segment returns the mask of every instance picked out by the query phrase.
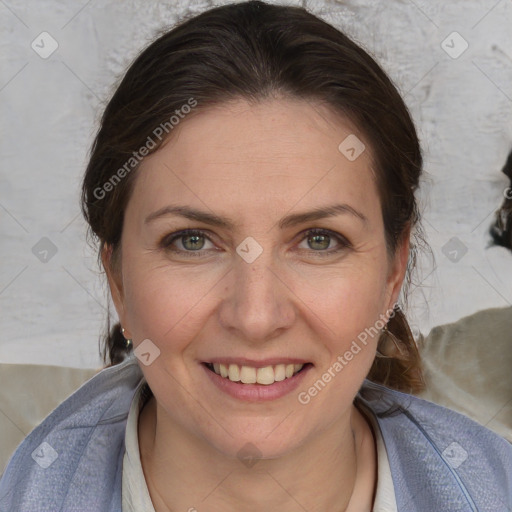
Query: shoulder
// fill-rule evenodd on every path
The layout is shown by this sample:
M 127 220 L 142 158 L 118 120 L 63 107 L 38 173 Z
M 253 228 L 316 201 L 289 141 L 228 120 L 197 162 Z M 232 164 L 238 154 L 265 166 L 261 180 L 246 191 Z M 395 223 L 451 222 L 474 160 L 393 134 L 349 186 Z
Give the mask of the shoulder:
M 464 446 L 473 454 L 478 454 L 482 461 L 488 458 L 484 455 L 491 449 L 496 448 L 501 452 L 505 461 L 512 464 L 512 444 L 494 432 L 465 415 L 416 396 L 390 389 L 384 386 L 365 380 L 359 395 L 375 414 L 381 426 L 386 430 L 391 429 L 393 425 L 399 426 L 399 432 L 414 430 L 418 431 L 427 443 L 436 448 L 445 448 L 455 441 Z
M 415 396 L 393 390 L 366 380 L 363 385 L 358 396 L 375 414 L 387 450 L 396 491 L 400 498 L 404 510 L 424 510 L 411 508 L 411 503 L 424 501 L 437 510 L 450 504 L 450 510 L 476 510 L 480 511 L 505 510 L 512 506 L 512 445 L 500 436 L 464 415 Z
M 0 481 L 0 510 L 64 510 L 69 509 L 110 510 L 113 492 L 120 496 L 120 466 L 122 459 L 127 416 L 133 397 L 142 377 L 142 373 L 134 357 L 130 357 L 120 364 L 102 370 L 84 384 L 52 412 L 26 437 L 13 454 Z M 93 500 L 82 492 L 85 487 L 96 490 Z
M 55 409 L 85 382 L 94 376 L 100 369 L 92 369 L 76 368 L 42 364 L 12 363 L 0 363 L 0 474 L 2 474 L 10 457 L 25 437 Z

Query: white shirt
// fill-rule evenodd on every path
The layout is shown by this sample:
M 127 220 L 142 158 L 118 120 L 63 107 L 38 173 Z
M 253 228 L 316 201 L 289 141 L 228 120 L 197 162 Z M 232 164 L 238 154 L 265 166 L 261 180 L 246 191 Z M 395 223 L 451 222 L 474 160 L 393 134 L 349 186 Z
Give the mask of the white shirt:
M 144 378 L 136 391 L 131 405 L 127 421 L 125 440 L 126 448 L 123 460 L 122 477 L 122 512 L 155 512 L 148 489 L 142 468 L 138 440 L 138 421 L 139 413 L 145 402 L 144 397 L 141 393 L 146 383 Z M 378 473 L 376 496 L 372 512 L 397 512 L 397 508 L 394 489 L 387 454 L 377 422 L 371 411 L 359 409 L 372 424 L 376 436 Z

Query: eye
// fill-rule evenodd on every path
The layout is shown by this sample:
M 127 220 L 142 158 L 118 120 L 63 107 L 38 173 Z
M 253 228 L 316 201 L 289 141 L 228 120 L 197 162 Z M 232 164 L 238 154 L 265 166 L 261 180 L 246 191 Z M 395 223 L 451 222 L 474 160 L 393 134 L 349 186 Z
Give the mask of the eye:
M 206 250 L 202 250 L 205 244 L 205 240 L 211 241 L 207 235 L 203 231 L 197 230 L 184 230 L 170 235 L 163 238 L 159 245 L 163 248 L 172 252 L 185 253 L 188 255 L 199 256 L 203 255 Z M 173 244 L 180 239 L 180 244 L 183 249 L 177 248 L 173 248 Z
M 334 253 L 338 253 L 351 247 L 350 243 L 346 238 L 339 234 L 326 229 L 310 229 L 305 234 L 303 240 L 305 240 L 310 248 L 319 256 L 326 256 L 331 255 Z M 331 244 L 332 240 L 336 240 L 338 243 L 338 247 L 327 251 L 324 249 L 328 249 Z

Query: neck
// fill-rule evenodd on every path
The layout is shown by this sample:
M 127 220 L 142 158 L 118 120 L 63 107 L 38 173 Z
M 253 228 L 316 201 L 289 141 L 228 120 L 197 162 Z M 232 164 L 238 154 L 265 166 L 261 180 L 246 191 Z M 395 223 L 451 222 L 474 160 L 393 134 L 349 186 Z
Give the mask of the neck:
M 221 512 L 275 510 L 294 512 L 301 509 L 316 512 L 326 511 L 349 512 L 372 509 L 376 479 L 376 452 L 373 434 L 367 422 L 354 405 L 346 415 L 293 451 L 275 459 L 259 459 L 252 464 L 243 465 L 240 460 L 226 457 L 206 442 L 175 424 L 152 397 L 140 413 L 138 431 L 141 461 L 149 491 L 156 512 L 175 510 Z

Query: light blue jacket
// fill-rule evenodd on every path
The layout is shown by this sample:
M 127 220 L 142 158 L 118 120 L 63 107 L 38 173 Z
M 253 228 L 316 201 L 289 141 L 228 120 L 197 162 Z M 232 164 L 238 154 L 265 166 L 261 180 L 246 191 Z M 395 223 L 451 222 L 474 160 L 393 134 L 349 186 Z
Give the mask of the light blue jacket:
M 122 469 L 126 422 L 132 399 L 143 374 L 133 353 L 123 363 L 104 369 L 84 384 L 58 407 L 26 437 L 13 454 L 0 481 L 0 512 L 121 512 Z M 365 380 L 357 398 L 362 401 L 376 416 L 388 454 L 399 512 L 512 512 L 512 445 L 494 433 L 462 415 L 419 398 L 392 390 Z

